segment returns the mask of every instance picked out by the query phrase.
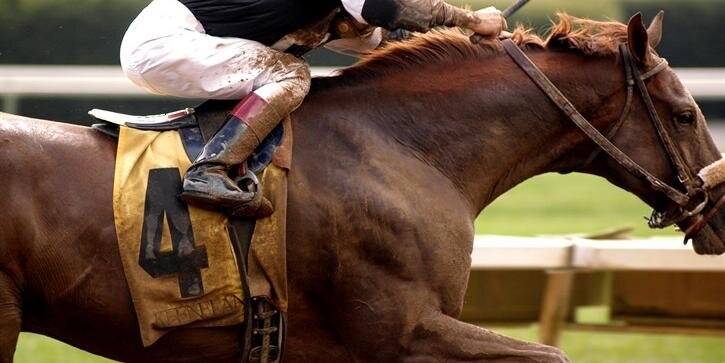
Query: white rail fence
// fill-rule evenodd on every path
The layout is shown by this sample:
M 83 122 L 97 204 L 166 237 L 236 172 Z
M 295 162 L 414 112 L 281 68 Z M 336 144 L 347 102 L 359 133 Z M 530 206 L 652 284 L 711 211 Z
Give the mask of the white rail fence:
M 491 270 L 534 269 L 549 270 L 554 269 L 624 271 L 678 271 L 701 272 L 725 272 L 725 256 L 697 256 L 690 245 L 683 245 L 681 237 L 663 237 L 634 240 L 592 240 L 580 238 L 554 237 L 535 237 L 487 236 L 480 235 L 476 237 L 472 254 L 472 270 Z
M 139 89 L 127 80 L 119 67 L 111 66 L 0 66 L 0 96 L 2 100 L 2 107 L 5 112 L 16 113 L 18 109 L 18 102 L 22 97 L 51 95 L 60 97 L 67 96 L 144 97 L 159 97 L 150 95 Z M 725 69 L 715 68 L 682 68 L 674 70 L 696 99 L 701 100 L 725 100 Z M 324 76 L 332 74 L 336 68 L 330 67 L 314 67 L 312 73 L 316 76 Z
M 140 89 L 128 80 L 119 67 L 111 66 L 0 66 L 0 95 L 4 112 L 17 113 L 20 98 L 31 96 L 46 96 L 67 97 L 90 96 L 117 97 L 160 97 L 148 93 Z M 324 76 L 332 74 L 336 69 L 332 67 L 314 67 L 312 71 L 314 76 Z

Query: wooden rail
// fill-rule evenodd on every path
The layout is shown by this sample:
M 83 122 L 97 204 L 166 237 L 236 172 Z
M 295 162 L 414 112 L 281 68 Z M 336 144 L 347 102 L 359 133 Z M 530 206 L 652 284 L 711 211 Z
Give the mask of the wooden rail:
M 671 332 L 700 334 L 705 333 L 720 334 L 725 314 L 713 320 L 650 318 L 639 318 L 639 324 L 613 325 L 567 324 L 575 286 L 574 281 L 577 275 L 602 272 L 609 277 L 608 282 L 598 288 L 612 290 L 612 274 L 618 272 L 651 273 L 655 275 L 662 273 L 679 273 L 685 276 L 701 273 L 707 273 L 720 281 L 725 281 L 725 256 L 698 256 L 690 246 L 684 246 L 681 237 L 655 238 L 638 240 L 590 240 L 579 238 L 536 238 L 501 236 L 476 236 L 472 256 L 472 273 L 488 271 L 542 270 L 546 273 L 539 306 L 539 341 L 545 344 L 557 345 L 561 330 L 565 327 L 622 331 Z M 528 283 L 511 289 L 532 288 L 536 284 Z M 487 287 L 469 286 L 469 293 Z M 648 286 L 641 286 L 641 290 L 647 291 Z M 507 290 L 499 288 L 499 295 Z M 637 317 L 633 317 L 630 321 L 637 322 Z M 604 295 L 612 295 L 610 290 Z

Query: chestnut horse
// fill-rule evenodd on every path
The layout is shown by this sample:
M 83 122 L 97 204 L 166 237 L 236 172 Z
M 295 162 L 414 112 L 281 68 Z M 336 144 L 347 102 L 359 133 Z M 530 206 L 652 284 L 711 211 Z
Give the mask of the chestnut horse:
M 475 45 L 458 33 L 443 32 L 392 45 L 336 77 L 317 80 L 305 104 L 295 113 L 294 167 L 289 176 L 288 255 L 290 305 L 287 362 L 566 362 L 568 358 L 556 348 L 515 340 L 458 320 L 468 279 L 475 217 L 495 198 L 526 179 L 545 172 L 583 172 L 602 176 L 659 210 L 669 209 L 672 203 L 643 179 L 632 175 L 585 137 L 506 54 L 498 40 Z M 111 199 L 116 141 L 90 129 L 2 114 L 0 118 L 0 174 L 6 196 L 0 203 L 0 311 L 0 362 L 11 362 L 19 331 L 42 333 L 104 357 L 125 361 L 233 361 L 239 352 L 239 327 L 177 330 L 143 349 L 116 245 Z M 594 126 L 606 133 L 616 127 L 610 141 L 656 177 L 681 190 L 675 170 L 651 122 L 642 97 L 634 96 L 628 116 L 617 124 L 628 93 L 619 45 L 625 43 L 643 73 L 662 62 L 653 49 L 662 34 L 659 20 L 646 30 L 639 16 L 628 24 L 595 22 L 562 15 L 546 41 L 518 29 L 513 38 Z M 692 175 L 720 158 L 699 108 L 671 69 L 663 68 L 646 83 L 657 112 Z M 718 254 L 725 252 L 722 236 L 725 214 L 719 211 L 693 238 L 697 253 Z M 721 187 L 710 189 L 710 200 L 716 201 L 725 191 Z M 694 223 L 695 216 L 677 222 L 684 231 Z

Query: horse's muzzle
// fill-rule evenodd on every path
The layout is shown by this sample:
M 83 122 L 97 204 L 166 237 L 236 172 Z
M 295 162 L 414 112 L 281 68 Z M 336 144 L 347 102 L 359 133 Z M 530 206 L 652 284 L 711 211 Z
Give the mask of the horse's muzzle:
M 725 157 L 707 166 L 700 171 L 698 175 L 703 182 L 703 186 L 708 189 L 711 189 L 725 182 Z
M 725 219 L 720 212 L 725 205 L 725 192 L 724 188 L 720 187 L 725 181 L 725 159 L 721 159 L 703 168 L 697 175 L 701 179 L 703 188 L 707 193 L 709 200 L 703 210 L 687 218 L 681 226 L 685 234 L 684 244 L 693 239 L 693 244 L 696 252 L 700 254 L 721 254 L 725 253 L 725 240 L 722 235 L 725 230 Z M 720 195 L 714 194 L 715 191 L 720 192 Z

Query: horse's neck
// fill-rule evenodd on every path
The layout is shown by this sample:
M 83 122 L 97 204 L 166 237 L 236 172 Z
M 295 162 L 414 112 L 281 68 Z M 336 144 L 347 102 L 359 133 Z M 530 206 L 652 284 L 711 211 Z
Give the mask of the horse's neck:
M 482 66 L 461 67 L 455 70 L 421 70 L 413 74 L 390 77 L 361 85 L 336 97 L 334 106 L 355 114 L 361 128 L 373 129 L 380 137 L 390 139 L 395 147 L 402 149 L 446 176 L 471 203 L 472 213 L 476 214 L 498 196 L 528 178 L 546 172 L 569 171 L 583 157 L 570 152 L 583 145 L 584 139 L 531 81 L 504 55 Z M 588 85 L 599 83 L 611 88 L 611 73 L 599 77 L 588 75 L 586 80 L 580 81 L 573 77 L 571 68 L 563 67 L 556 55 L 540 54 L 535 58 L 546 72 L 564 91 L 575 105 L 587 109 L 602 103 L 604 98 L 612 96 L 612 90 L 592 90 Z M 567 87 L 579 90 L 578 94 L 567 92 Z M 572 62 L 581 57 L 570 56 Z

